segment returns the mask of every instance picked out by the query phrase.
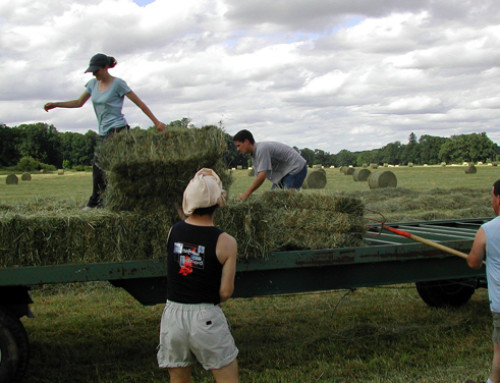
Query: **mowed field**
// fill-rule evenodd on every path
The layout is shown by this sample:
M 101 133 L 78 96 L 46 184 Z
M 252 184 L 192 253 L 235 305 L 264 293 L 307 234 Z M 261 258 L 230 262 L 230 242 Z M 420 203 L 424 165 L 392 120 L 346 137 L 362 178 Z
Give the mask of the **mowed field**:
M 412 284 L 341 291 L 233 299 L 223 305 L 238 347 L 241 382 L 463 382 L 467 378 L 486 380 L 492 355 L 491 322 L 486 289 L 478 289 L 467 304 L 457 309 L 430 309 L 420 298 Z M 31 342 L 31 360 L 25 382 L 168 382 L 168 373 L 157 368 L 156 359 L 159 325 L 163 305 L 142 306 L 126 293 L 105 283 L 90 283 L 35 287 L 32 292 L 34 319 L 22 318 Z M 424 218 L 455 218 L 491 215 L 489 192 L 494 181 L 500 177 L 500 171 L 495 167 L 481 166 L 476 174 L 464 174 L 464 167 L 444 167 L 380 168 L 395 172 L 399 183 L 396 189 L 369 190 L 366 182 L 358 182 L 334 169 L 327 169 L 327 188 L 321 191 L 305 190 L 304 193 L 322 192 L 351 193 L 360 196 L 369 207 L 381 212 L 391 220 L 418 220 Z M 77 209 L 84 205 L 91 191 L 91 173 L 67 173 L 61 177 L 56 174 L 34 175 L 32 181 L 19 181 L 19 185 L 5 185 L 5 176 L 0 176 L 0 209 L 9 209 L 13 206 L 20 209 L 31 201 L 42 201 L 57 206 L 59 200 L 65 209 Z M 229 191 L 232 199 L 252 182 L 247 170 L 233 171 L 234 181 Z M 196 366 L 193 371 L 195 382 L 212 382 L 211 374 Z M 259 191 L 267 190 L 270 185 L 266 182 Z

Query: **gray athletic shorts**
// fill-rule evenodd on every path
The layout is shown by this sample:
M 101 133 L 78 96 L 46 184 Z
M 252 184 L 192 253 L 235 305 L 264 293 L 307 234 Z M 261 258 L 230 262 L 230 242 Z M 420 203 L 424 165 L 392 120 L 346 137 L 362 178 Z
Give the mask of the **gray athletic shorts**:
M 160 341 L 157 357 L 160 368 L 186 367 L 192 365 L 196 358 L 205 370 L 218 369 L 226 366 L 236 359 L 239 351 L 236 347 L 226 319 L 220 307 L 213 304 L 185 304 L 167 301 L 161 320 Z

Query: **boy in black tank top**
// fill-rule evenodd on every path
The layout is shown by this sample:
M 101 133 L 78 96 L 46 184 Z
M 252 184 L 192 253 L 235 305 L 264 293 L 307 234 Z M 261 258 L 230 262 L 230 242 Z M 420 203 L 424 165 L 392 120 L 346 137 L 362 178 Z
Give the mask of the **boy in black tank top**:
M 229 326 L 219 304 L 229 299 L 233 292 L 236 268 L 237 244 L 233 237 L 214 226 L 214 211 L 225 204 L 225 193 L 219 178 L 212 169 L 201 169 L 188 184 L 183 194 L 183 211 L 189 217 L 185 220 L 177 223 L 171 228 L 167 243 L 167 302 L 162 316 L 158 360 L 160 368 L 168 368 L 171 383 L 191 382 L 191 366 L 197 359 L 206 370 L 211 370 L 216 381 L 238 382 L 237 349 L 230 331 Z

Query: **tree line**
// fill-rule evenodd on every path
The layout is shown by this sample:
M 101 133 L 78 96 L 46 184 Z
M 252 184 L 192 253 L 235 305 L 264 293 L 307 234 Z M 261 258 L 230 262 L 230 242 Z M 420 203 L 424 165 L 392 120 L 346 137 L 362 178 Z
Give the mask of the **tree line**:
M 294 147 L 306 160 L 309 166 L 320 164 L 324 166 L 361 166 L 367 164 L 379 164 L 406 165 L 410 163 L 417 164 L 429 164 L 473 162 L 497 162 L 500 158 L 500 147 L 483 133 L 457 135 L 446 138 L 427 135 L 423 135 L 418 139 L 414 133 L 409 134 L 408 143 L 403 144 L 397 140 L 378 149 L 354 152 L 344 149 L 336 154 L 331 154 L 322 150 Z M 96 132 L 90 130 L 83 134 L 74 132 L 60 132 L 52 125 L 40 122 L 10 127 L 0 123 L 0 167 L 29 171 L 43 169 L 73 168 L 81 171 L 91 165 L 98 136 Z M 250 166 L 249 159 L 237 151 L 230 135 L 226 133 L 227 151 L 224 157 L 227 167 Z M 168 126 L 197 128 L 187 118 L 169 122 Z

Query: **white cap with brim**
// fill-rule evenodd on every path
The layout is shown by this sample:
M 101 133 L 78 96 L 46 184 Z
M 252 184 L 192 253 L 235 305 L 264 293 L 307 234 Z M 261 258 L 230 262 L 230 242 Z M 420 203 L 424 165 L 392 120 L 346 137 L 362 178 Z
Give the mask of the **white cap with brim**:
M 226 193 L 223 189 L 219 176 L 211 169 L 205 168 L 201 168 L 190 181 L 184 191 L 183 196 L 183 210 L 185 215 L 192 215 L 195 209 L 210 207 L 216 205 L 219 207 L 225 206 L 225 201 Z

